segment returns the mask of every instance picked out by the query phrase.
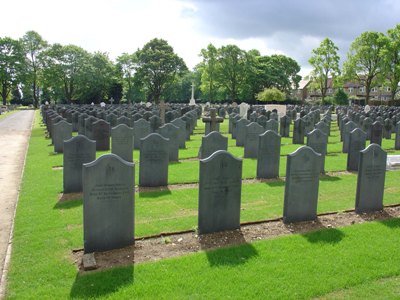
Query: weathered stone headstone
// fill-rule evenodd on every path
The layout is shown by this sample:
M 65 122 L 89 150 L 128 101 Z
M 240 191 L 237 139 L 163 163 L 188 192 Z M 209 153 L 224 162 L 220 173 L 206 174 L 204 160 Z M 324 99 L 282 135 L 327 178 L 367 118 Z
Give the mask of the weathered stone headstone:
M 371 144 L 373 143 L 377 144 L 381 146 L 382 142 L 382 133 L 383 125 L 379 121 L 376 121 L 372 124 L 371 129 Z
M 268 120 L 266 116 L 264 115 L 262 115 L 258 117 L 256 122 L 261 125 L 264 129 L 266 128 L 266 124 Z
M 398 122 L 397 123 L 395 129 L 395 150 L 400 150 L 400 121 Z
M 305 124 L 303 120 L 303 119 L 300 118 L 294 121 L 293 136 L 292 141 L 293 139 L 293 144 L 304 144 L 305 128 Z
M 244 147 L 244 157 L 247 158 L 257 158 L 259 139 L 259 135 L 260 135 L 265 132 L 265 130 L 262 126 L 255 122 L 252 122 L 246 126 L 245 140 Z
M 363 213 L 382 210 L 383 208 L 383 199 L 385 178 L 387 154 L 378 144 L 370 144 L 368 147 L 360 152 L 359 171 L 358 169 L 357 187 L 355 209 L 357 213 Z
M 325 134 L 328 136 L 330 135 L 330 128 L 328 124 L 323 121 L 318 122 L 315 126 L 315 128 L 320 130 Z
M 281 136 L 274 131 L 270 130 L 265 132 L 259 136 L 259 144 L 257 162 L 257 178 L 275 178 L 279 177 L 280 152 L 281 144 Z
M 69 123 L 63 120 L 53 125 L 53 136 L 54 152 L 61 153 L 63 153 L 63 148 L 64 140 L 69 140 L 72 136 L 72 124 Z
M 358 171 L 359 163 L 360 151 L 364 149 L 365 149 L 366 143 L 366 133 L 361 130 L 362 129 L 356 128 L 350 133 L 349 140 L 349 146 L 347 160 L 347 170 L 350 171 Z
M 228 145 L 228 138 L 224 136 L 221 133 L 214 131 L 212 132 L 211 132 L 207 135 L 202 137 L 202 142 L 199 153 L 199 158 L 202 159 L 206 158 L 213 154 L 215 152 L 219 150 L 223 150 L 227 151 Z
M 155 116 L 150 117 L 149 119 L 150 127 L 152 132 L 157 132 L 157 131 L 160 127 L 161 125 L 162 127 L 162 121 L 160 117 L 153 115 Z
M 265 131 L 269 130 L 276 131 L 274 132 L 278 133 L 279 122 L 278 121 L 274 119 L 271 119 L 266 122 Z
M 151 133 L 150 123 L 144 119 L 138 119 L 140 120 L 134 122 L 134 148 L 137 149 L 141 149 L 141 139 L 146 137 L 147 136 Z
M 314 129 L 314 130 L 307 134 L 307 146 L 311 147 L 315 152 L 321 154 L 320 161 L 320 172 L 323 173 L 325 172 L 324 166 L 325 164 L 325 157 L 327 153 L 328 136 L 320 130 L 318 129 Z
M 78 135 L 64 142 L 63 167 L 63 193 L 83 192 L 82 183 L 82 174 L 83 164 L 91 162 L 96 159 L 96 142 L 88 139 L 85 135 Z
M 84 228 L 84 249 L 85 253 L 110 250 L 120 248 L 134 244 L 134 164 L 125 161 L 113 154 L 107 154 L 90 163 L 84 164 L 83 169 L 83 212 L 84 220 L 83 224 Z
M 368 117 L 364 119 L 362 123 L 362 127 L 361 129 L 365 132 L 367 136 L 367 140 L 370 140 L 371 138 L 371 127 L 373 122 L 371 118 Z
M 111 129 L 112 153 L 117 155 L 124 160 L 129 162 L 133 162 L 133 128 L 129 127 L 125 124 L 121 124 Z
M 179 132 L 179 128 L 176 126 L 170 123 L 169 123 L 160 127 L 157 131 L 160 134 L 165 138 L 169 140 L 168 142 L 169 156 L 169 161 L 171 161 L 175 162 L 179 161 L 179 138 L 178 136 Z
M 242 102 L 239 106 L 239 114 L 241 118 L 243 118 L 247 119 L 247 114 L 248 110 L 250 107 L 250 105 L 244 102 Z
M 285 190 L 284 203 L 283 222 L 288 223 L 313 220 L 317 219 L 317 209 L 319 182 L 320 164 L 320 154 L 316 153 L 313 149 L 307 146 L 302 146 L 293 153 L 288 155 L 287 160 Z
M 219 150 L 206 159 L 200 160 L 199 191 L 198 229 L 200 234 L 209 233 L 227 230 L 240 229 L 240 216 L 242 172 L 242 160 L 235 158 L 228 152 L 223 150 Z
M 211 108 L 210 111 L 210 117 L 203 117 L 202 120 L 206 125 L 205 128 L 205 135 L 213 131 L 219 131 L 219 123 L 221 123 L 223 122 L 223 118 L 217 116 L 216 114 L 216 110 L 215 108 Z
M 384 120 L 383 127 L 383 137 L 386 139 L 391 139 L 392 129 L 393 124 L 391 119 L 387 118 Z
M 291 120 L 289 116 L 285 115 L 284 116 L 280 118 L 280 133 L 281 137 L 289 137 L 290 132 L 290 128 Z
M 139 171 L 139 186 L 145 187 L 162 186 L 168 186 L 168 169 L 169 153 L 168 144 L 169 140 L 163 137 L 157 133 L 152 133 L 146 137 L 141 140 L 140 160 Z
M 240 119 L 240 120 L 236 122 L 236 146 L 244 146 L 246 135 L 246 127 L 250 122 L 246 119 Z
M 186 139 L 186 122 L 179 118 L 172 120 L 171 123 L 179 128 L 178 134 L 179 146 L 180 149 L 185 149 L 186 147 L 186 143 L 185 145 Z
M 343 136 L 342 152 L 344 153 L 348 153 L 349 141 L 350 132 L 352 132 L 356 127 L 357 129 L 357 124 L 352 121 L 350 121 L 345 124 L 344 123 Z
M 126 116 L 122 116 L 118 118 L 117 119 L 117 125 L 124 124 L 128 126 L 129 127 L 133 128 L 134 124 L 133 120 L 130 118 Z
M 106 151 L 110 149 L 110 124 L 104 120 L 100 119 L 92 124 L 92 137 L 96 142 L 96 150 L 101 151 Z

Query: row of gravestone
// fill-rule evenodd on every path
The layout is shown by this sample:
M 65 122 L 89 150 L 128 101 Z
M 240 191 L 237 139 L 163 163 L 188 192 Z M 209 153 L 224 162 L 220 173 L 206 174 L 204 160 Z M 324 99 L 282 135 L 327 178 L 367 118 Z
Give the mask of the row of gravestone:
M 107 154 L 90 163 L 83 164 L 84 224 L 84 248 L 86 253 L 102 251 L 123 247 L 134 244 L 134 164 L 125 161 L 113 154 Z M 240 229 L 241 190 L 242 180 L 242 160 L 234 157 L 228 151 L 218 150 L 207 158 L 200 160 L 198 206 L 198 229 L 200 234 L 229 230 Z M 287 162 L 283 216 L 283 222 L 288 223 L 313 220 L 317 220 L 317 212 L 320 166 L 320 155 L 308 146 L 302 146 L 293 153 L 288 155 Z M 386 152 L 378 145 L 372 144 L 360 152 L 355 207 L 356 213 L 361 213 L 382 210 L 386 162 Z

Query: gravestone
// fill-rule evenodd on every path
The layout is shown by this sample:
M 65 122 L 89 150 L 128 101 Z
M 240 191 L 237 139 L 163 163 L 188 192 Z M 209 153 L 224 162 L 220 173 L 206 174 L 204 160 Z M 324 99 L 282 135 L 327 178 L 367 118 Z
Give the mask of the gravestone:
M 279 177 L 280 152 L 281 146 L 281 136 L 274 131 L 270 130 L 265 132 L 259 136 L 259 144 L 257 162 L 257 178 L 266 178 L 266 179 Z
M 245 140 L 244 147 L 244 157 L 247 158 L 257 158 L 259 139 L 259 135 L 260 135 L 265 132 L 264 128 L 256 122 L 252 122 L 246 126 Z
M 352 121 L 350 121 L 345 124 L 344 123 L 343 136 L 342 152 L 344 153 L 348 153 L 349 141 L 350 132 L 352 132 L 358 126 Z
M 101 151 L 106 151 L 110 149 L 110 127 L 109 123 L 101 119 L 92 124 L 92 136 L 94 141 L 95 139 L 96 143 L 96 150 Z
M 140 120 L 134 122 L 134 148 L 137 149 L 141 149 L 141 139 L 145 138 L 147 136 L 151 133 L 150 123 L 144 119 L 138 119 Z
M 113 154 L 106 154 L 94 161 L 83 165 L 83 216 L 84 238 L 84 249 L 85 253 L 104 251 L 125 247 L 134 244 L 134 164 L 125 161 Z
M 95 117 L 94 116 L 90 116 L 84 120 L 84 132 L 85 136 L 89 138 L 90 139 L 94 140 L 93 131 L 93 123 L 94 123 L 100 119 L 98 119 Z
M 280 133 L 281 137 L 289 137 L 290 131 L 291 118 L 286 115 L 284 115 L 284 116 L 280 118 Z
M 271 119 L 266 122 L 265 131 L 269 130 L 276 131 L 274 132 L 278 133 L 279 122 L 278 121 L 274 119 Z
M 81 114 L 80 114 L 78 118 L 78 134 L 83 135 L 85 135 L 85 119 L 89 117 L 89 115 L 85 113 Z
M 202 145 L 201 143 L 199 158 L 202 159 L 206 158 L 213 154 L 215 152 L 219 150 L 223 150 L 227 151 L 228 145 L 228 138 L 224 136 L 221 133 L 214 131 L 212 132 L 211 132 L 207 135 L 202 137 Z
M 117 119 L 117 125 L 124 124 L 128 126 L 129 127 L 133 128 L 134 124 L 133 120 L 130 118 L 126 116 L 122 116 L 118 118 Z
M 367 140 L 370 140 L 371 138 L 371 127 L 373 122 L 371 118 L 368 117 L 364 119 L 362 123 L 362 130 L 366 133 L 367 137 Z
M 66 193 L 83 192 L 82 183 L 82 174 L 83 164 L 91 162 L 96 159 L 96 142 L 92 140 L 89 140 L 86 136 L 82 135 L 78 135 L 64 142 L 63 167 L 63 192 Z
M 125 124 L 121 124 L 111 129 L 112 151 L 113 154 L 117 155 L 127 162 L 133 162 L 133 128 L 129 127 Z
M 246 119 L 240 119 L 240 120 L 236 122 L 236 146 L 244 146 L 246 135 L 246 127 L 250 122 Z
M 256 122 L 264 128 L 265 131 L 267 121 L 268 121 L 267 117 L 263 115 L 262 115 L 258 117 Z
M 395 150 L 400 150 L 400 121 L 398 122 L 397 123 L 395 129 Z
M 232 125 L 232 139 L 236 139 L 237 133 L 237 122 L 241 119 L 239 115 L 237 115 L 233 117 L 232 122 L 233 120 Z
M 304 120 L 300 118 L 294 121 L 293 136 L 292 140 L 293 144 L 304 144 L 305 126 Z
M 168 144 L 169 140 L 163 137 L 157 133 L 152 133 L 147 136 L 141 140 L 140 160 L 139 171 L 139 186 L 145 187 L 164 186 L 168 186 L 168 165 L 169 153 Z
M 186 122 L 179 118 L 172 120 L 171 123 L 172 124 L 179 128 L 178 134 L 179 146 L 180 149 L 185 149 L 186 147 L 185 143 L 186 141 Z
M 247 119 L 247 113 L 250 106 L 250 105 L 244 102 L 242 102 L 239 106 L 239 114 L 241 118 Z
M 320 130 L 318 129 L 314 129 L 314 130 L 307 134 L 307 145 L 311 148 L 317 153 L 321 154 L 320 161 L 320 173 L 325 173 L 324 164 L 325 166 L 325 157 L 327 153 L 328 136 Z
M 64 140 L 69 140 L 72 136 L 72 124 L 69 123 L 63 120 L 53 125 L 53 136 L 54 152 L 59 153 L 63 153 L 63 148 Z
M 288 155 L 287 160 L 285 190 L 284 203 L 283 222 L 288 223 L 315 220 L 317 217 L 317 209 L 319 182 L 320 164 L 320 154 L 316 153 L 313 149 L 307 146 L 302 146 L 293 153 Z
M 150 117 L 149 120 L 151 131 L 152 132 L 157 132 L 157 131 L 160 127 L 162 125 L 162 121 L 160 117 L 153 115 L 155 116 Z
M 210 117 L 203 117 L 202 120 L 206 125 L 205 126 L 205 135 L 213 131 L 219 131 L 219 123 L 221 123 L 223 122 L 223 118 L 219 117 L 217 117 L 215 108 L 211 108 L 210 111 Z
M 176 126 L 170 123 L 169 123 L 160 127 L 157 131 L 160 135 L 169 140 L 168 142 L 169 160 L 175 162 L 179 161 L 179 138 L 178 136 L 179 132 L 179 128 Z
M 115 113 L 111 113 L 107 115 L 106 120 L 110 125 L 111 127 L 112 128 L 118 125 L 118 120 L 117 122 L 118 117 Z
M 242 160 L 235 158 L 228 151 L 220 150 L 205 159 L 200 160 L 199 191 L 198 226 L 198 230 L 200 234 L 210 233 L 227 230 L 234 230 L 240 228 L 240 216 L 242 173 Z
M 387 154 L 378 144 L 370 144 L 368 147 L 360 152 L 359 171 L 358 169 L 357 187 L 355 209 L 357 213 L 365 213 L 375 211 L 379 211 L 383 209 L 383 199 L 387 156 Z
M 350 133 L 349 138 L 349 144 L 347 160 L 347 171 L 358 171 L 359 163 L 360 151 L 364 149 L 365 149 L 366 143 L 366 133 L 361 130 L 362 129 L 356 128 Z
M 377 144 L 381 146 L 382 142 L 382 133 L 383 125 L 379 121 L 376 121 L 372 124 L 371 129 L 371 144 L 373 143 Z
M 318 122 L 315 126 L 315 128 L 320 130 L 325 134 L 328 136 L 330 135 L 330 128 L 328 124 L 323 121 Z
M 391 139 L 392 129 L 393 124 L 391 120 L 392 119 L 387 118 L 384 120 L 383 127 L 383 138 L 387 139 Z

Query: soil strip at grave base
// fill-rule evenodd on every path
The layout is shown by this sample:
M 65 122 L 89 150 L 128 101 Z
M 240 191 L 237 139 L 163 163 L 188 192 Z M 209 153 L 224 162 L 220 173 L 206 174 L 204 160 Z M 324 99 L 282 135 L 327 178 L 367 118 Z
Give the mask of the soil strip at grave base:
M 272 220 L 242 223 L 240 230 L 228 231 L 202 235 L 198 235 L 194 231 L 190 231 L 178 233 L 167 233 L 156 236 L 142 238 L 135 241 L 136 245 L 115 250 L 97 253 L 94 254 L 97 271 L 117 267 L 170 258 L 197 252 L 204 250 L 209 250 L 248 243 L 253 241 L 264 240 L 292 234 L 302 234 L 323 229 L 331 229 L 378 220 L 383 220 L 400 217 L 400 205 L 386 206 L 383 211 L 359 215 L 352 211 L 319 214 L 317 221 L 302 222 L 284 225 L 281 218 Z M 73 260 L 81 272 L 84 272 L 82 263 L 83 253 L 83 249 L 73 250 Z

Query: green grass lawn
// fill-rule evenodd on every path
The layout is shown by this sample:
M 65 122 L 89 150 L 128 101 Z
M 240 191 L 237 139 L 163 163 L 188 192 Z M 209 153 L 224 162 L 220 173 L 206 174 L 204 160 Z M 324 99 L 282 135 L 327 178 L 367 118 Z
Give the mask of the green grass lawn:
M 266 299 L 307 298 L 320 297 L 328 299 L 351 298 L 361 293 L 363 299 L 384 295 L 388 298 L 399 293 L 400 259 L 398 248 L 400 240 L 400 220 L 396 219 L 335 229 L 329 229 L 309 234 L 288 236 L 220 250 L 199 253 L 172 259 L 80 275 L 75 267 L 71 254 L 72 249 L 83 248 L 82 204 L 80 200 L 58 203 L 58 196 L 62 189 L 62 171 L 51 168 L 62 164 L 62 155 L 54 155 L 38 119 L 37 113 L 27 158 L 15 223 L 13 250 L 8 281 L 7 297 L 11 299 L 55 299 L 78 298 L 130 299 L 135 298 L 158 299 L 216 299 L 223 298 L 246 299 L 257 298 Z M 197 188 L 159 192 L 135 193 L 135 237 L 170 231 L 195 229 L 197 222 Z M 243 184 L 241 222 L 269 219 L 282 216 L 284 183 L 281 179 L 264 183 Z M 318 212 L 337 211 L 354 208 L 356 181 L 356 174 L 342 174 L 321 177 L 320 182 Z M 170 183 L 198 182 L 198 160 L 183 161 L 170 165 Z M 331 171 L 345 170 L 346 155 L 339 153 L 340 145 L 337 128 L 333 126 L 332 135 L 329 140 L 332 153 L 326 159 L 326 170 Z M 386 172 L 384 204 L 398 203 L 400 172 Z M 284 175 L 286 159 L 285 154 L 297 149 L 298 145 L 291 145 L 290 139 L 282 139 L 281 174 Z M 243 178 L 254 178 L 255 160 L 244 159 Z M 187 144 L 188 157 L 197 151 L 202 135 L 196 133 Z M 384 141 L 383 148 L 392 149 L 394 141 Z M 243 153 L 243 147 L 234 147 L 230 141 L 230 150 Z M 227 133 L 227 122 L 221 127 Z M 136 160 L 139 152 L 134 151 Z

